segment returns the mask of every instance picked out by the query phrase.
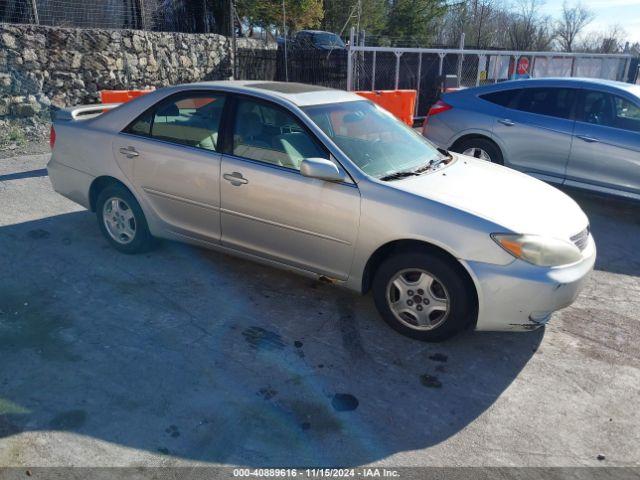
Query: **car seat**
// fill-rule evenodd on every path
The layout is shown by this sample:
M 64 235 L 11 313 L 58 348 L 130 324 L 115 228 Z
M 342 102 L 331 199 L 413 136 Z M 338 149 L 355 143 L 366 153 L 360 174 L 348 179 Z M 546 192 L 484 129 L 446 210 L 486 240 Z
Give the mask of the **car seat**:
M 259 115 L 253 111 L 242 115 L 238 124 L 234 140 L 234 154 L 239 156 L 282 166 L 284 165 L 283 161 L 286 156 L 274 149 L 271 144 L 264 139 L 264 125 Z
M 274 138 L 274 148 L 282 151 L 287 154 L 287 166 L 299 170 L 302 159 L 320 156 L 316 146 L 305 133 L 301 132 L 283 133 Z
M 609 103 L 604 96 L 602 96 L 592 103 L 590 107 L 586 116 L 587 122 L 600 125 L 606 125 L 610 123 L 612 119 L 611 111 Z

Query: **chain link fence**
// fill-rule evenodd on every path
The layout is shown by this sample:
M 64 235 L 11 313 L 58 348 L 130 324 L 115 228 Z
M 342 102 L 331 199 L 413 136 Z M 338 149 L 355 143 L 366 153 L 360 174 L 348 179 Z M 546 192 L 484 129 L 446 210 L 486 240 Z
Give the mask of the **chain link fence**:
M 286 48 L 280 44 L 276 50 L 260 50 L 238 47 L 236 51 L 236 67 L 235 78 L 245 80 L 263 80 L 284 81 L 305 83 L 340 89 L 347 89 L 347 51 L 343 49 L 337 49 L 330 51 L 298 48 L 294 46 Z
M 511 52 L 446 49 L 424 49 L 385 47 L 369 47 L 355 45 L 349 50 L 351 70 L 347 84 L 349 90 L 374 90 L 415 89 L 418 93 L 415 117 L 422 118 L 445 87 L 461 88 L 472 87 L 521 78 L 566 77 L 586 77 L 635 82 L 635 71 L 629 69 L 632 57 L 628 55 L 606 55 L 564 54 L 553 52 Z
M 374 91 L 379 90 L 412 89 L 418 91 L 416 108 L 416 112 L 425 112 L 435 101 L 440 93 L 443 77 L 448 74 L 457 74 L 459 65 L 457 55 L 444 55 L 442 59 L 442 70 L 440 66 L 440 56 L 436 53 L 425 53 L 386 51 L 359 51 L 353 54 L 352 62 L 354 67 L 352 90 Z
M 352 28 L 348 44 L 347 90 L 417 89 L 416 118 L 423 118 L 443 90 L 447 88 L 467 88 L 520 78 L 565 77 L 586 77 L 607 79 L 635 83 L 638 77 L 637 58 L 629 54 L 601 54 L 488 50 L 465 50 L 463 43 L 455 47 L 437 46 L 424 47 L 419 40 L 386 36 L 374 36 L 361 32 L 357 35 Z
M 0 23 L 18 23 L 71 28 L 134 29 L 191 33 L 221 33 L 226 30 L 224 25 L 227 21 L 224 2 L 217 0 L 109 0 L 96 1 L 74 0 L 1 0 L 0 5 Z

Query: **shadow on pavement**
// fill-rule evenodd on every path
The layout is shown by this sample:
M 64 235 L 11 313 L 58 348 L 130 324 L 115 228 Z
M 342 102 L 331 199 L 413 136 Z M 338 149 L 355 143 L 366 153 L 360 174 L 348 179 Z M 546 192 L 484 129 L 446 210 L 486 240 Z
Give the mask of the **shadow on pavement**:
M 543 337 L 543 331 L 515 334 L 466 333 L 443 344 L 426 344 L 403 338 L 388 328 L 377 315 L 371 299 L 231 257 L 168 242 L 147 255 L 127 256 L 113 251 L 100 236 L 93 214 L 78 212 L 0 228 L 0 270 L 3 274 L 0 286 L 0 437 L 25 431 L 48 430 L 67 431 L 132 448 L 189 459 L 255 466 L 282 465 L 356 465 L 376 461 L 398 452 L 424 448 L 446 440 L 468 426 L 494 403 L 527 363 Z M 597 233 L 605 218 L 593 222 Z
M 0 182 L 20 179 L 49 176 L 46 169 L 37 169 L 23 172 L 0 175 Z

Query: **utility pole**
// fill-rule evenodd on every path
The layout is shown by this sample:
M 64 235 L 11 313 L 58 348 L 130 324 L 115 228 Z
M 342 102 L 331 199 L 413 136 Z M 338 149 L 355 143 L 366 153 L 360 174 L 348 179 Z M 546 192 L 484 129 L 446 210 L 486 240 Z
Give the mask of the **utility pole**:
M 202 8 L 203 24 L 203 28 L 204 32 L 201 33 L 210 33 L 209 18 L 207 10 L 207 0 L 202 0 Z
M 237 79 L 237 54 L 236 33 L 235 22 L 236 18 L 236 14 L 235 9 L 234 0 L 229 0 L 229 19 L 231 31 L 230 33 L 231 37 L 232 47 L 232 59 L 233 57 L 232 66 L 232 79 Z
M 464 48 L 465 44 L 465 34 L 463 31 L 461 34 L 459 48 L 460 51 L 458 55 L 457 82 L 458 87 L 460 87 L 461 83 L 462 70 L 463 66 L 464 56 L 462 52 Z
M 31 0 L 32 11 L 34 19 L 34 23 L 37 25 L 39 25 L 40 24 L 39 17 L 36 0 Z
M 143 31 L 147 29 L 145 14 L 145 9 L 144 0 L 138 0 L 138 6 L 140 13 L 140 27 Z
M 355 31 L 354 27 L 350 27 L 350 38 L 347 53 L 347 91 L 353 90 L 353 58 L 354 50 L 353 50 L 355 38 Z
M 286 18 L 286 11 L 285 0 L 282 0 L 283 22 L 284 49 L 285 76 L 285 81 L 287 82 L 289 81 L 288 74 L 288 62 L 287 45 L 287 41 Z
M 357 0 L 357 15 L 356 30 L 356 34 L 359 39 L 360 36 L 360 27 L 362 11 L 362 0 Z

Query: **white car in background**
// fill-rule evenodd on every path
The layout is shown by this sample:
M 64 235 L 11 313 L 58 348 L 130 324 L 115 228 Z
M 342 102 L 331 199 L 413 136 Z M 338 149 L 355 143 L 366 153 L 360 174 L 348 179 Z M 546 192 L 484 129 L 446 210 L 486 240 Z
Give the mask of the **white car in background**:
M 128 254 L 150 249 L 153 237 L 173 239 L 232 253 L 334 282 L 363 294 L 371 289 L 379 313 L 397 331 L 420 340 L 440 341 L 468 326 L 481 330 L 530 330 L 546 323 L 553 312 L 572 303 L 594 265 L 596 251 L 586 216 L 571 198 L 544 183 L 513 170 L 465 156 L 437 150 L 421 136 L 372 103 L 352 93 L 301 84 L 247 81 L 189 84 L 158 90 L 102 114 L 106 106 L 70 108 L 52 127 L 53 154 L 47 169 L 55 190 L 96 213 L 100 229 L 113 247 Z

